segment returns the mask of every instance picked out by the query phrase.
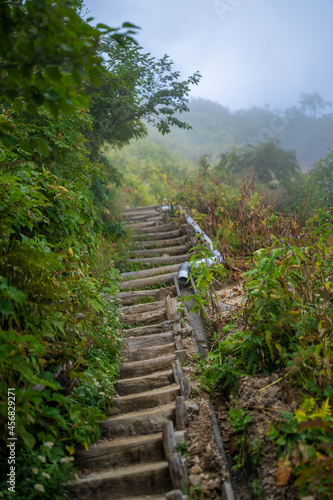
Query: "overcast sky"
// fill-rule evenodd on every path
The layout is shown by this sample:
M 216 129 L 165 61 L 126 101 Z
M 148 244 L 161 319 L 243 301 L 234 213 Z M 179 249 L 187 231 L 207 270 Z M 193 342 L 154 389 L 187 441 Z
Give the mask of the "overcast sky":
M 297 104 L 301 92 L 310 93 L 319 92 L 327 100 L 333 101 L 333 0 L 85 0 L 85 4 L 94 19 L 93 23 L 102 22 L 116 28 L 127 20 L 139 26 L 141 30 L 135 38 L 143 48 L 158 59 L 167 53 L 175 63 L 175 69 L 180 71 L 183 79 L 199 69 L 203 77 L 199 85 L 193 88 L 191 95 L 216 101 L 234 110 L 269 104 L 273 108 L 284 108 Z

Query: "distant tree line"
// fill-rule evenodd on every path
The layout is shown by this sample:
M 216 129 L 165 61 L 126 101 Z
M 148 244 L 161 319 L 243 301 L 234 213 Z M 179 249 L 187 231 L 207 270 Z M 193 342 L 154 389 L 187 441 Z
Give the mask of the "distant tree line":
M 288 150 L 295 150 L 297 159 L 302 171 L 308 170 L 312 165 L 321 159 L 326 157 L 328 148 L 332 147 L 333 113 L 331 109 L 331 103 L 327 101 L 319 93 L 301 94 L 299 104 L 284 110 L 256 107 L 234 111 L 218 103 L 203 99 L 192 99 L 189 106 L 190 110 L 189 123 L 193 130 L 186 134 L 181 131 L 175 131 L 167 138 L 160 138 L 151 130 L 151 138 L 156 142 L 168 146 L 194 161 L 204 154 L 219 154 L 227 151 L 234 146 L 238 148 L 245 148 L 251 146 L 256 146 L 270 139 L 275 139 L 281 141 L 281 147 Z

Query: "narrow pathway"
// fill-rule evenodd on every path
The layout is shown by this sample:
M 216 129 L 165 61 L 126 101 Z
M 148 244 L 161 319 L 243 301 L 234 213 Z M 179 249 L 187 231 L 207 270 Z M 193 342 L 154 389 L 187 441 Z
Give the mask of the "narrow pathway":
M 142 498 L 156 500 L 164 498 L 180 500 L 186 485 L 186 475 L 181 457 L 177 451 L 176 442 L 183 442 L 186 417 L 186 400 L 190 394 L 190 381 L 184 376 L 181 364 L 187 356 L 180 335 L 180 314 L 177 310 L 174 277 L 180 263 L 189 260 L 187 238 L 175 223 L 167 221 L 157 205 L 125 210 L 126 225 L 133 233 L 134 244 L 127 262 L 128 266 L 144 268 L 139 270 L 123 273 L 124 281 L 119 284 L 120 292 L 118 297 L 122 304 L 123 321 L 126 327 L 125 361 L 121 369 L 121 376 L 116 388 L 115 408 L 111 417 L 101 424 L 103 440 L 91 446 L 89 450 L 76 453 L 75 462 L 81 472 L 80 477 L 71 486 L 71 498 L 102 500 L 122 498 L 129 500 Z

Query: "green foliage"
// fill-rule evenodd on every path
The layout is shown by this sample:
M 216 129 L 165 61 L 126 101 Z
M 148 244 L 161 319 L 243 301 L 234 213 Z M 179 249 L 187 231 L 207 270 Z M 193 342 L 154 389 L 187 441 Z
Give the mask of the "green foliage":
M 32 500 L 38 498 L 45 498 L 45 494 L 56 500 L 66 498 L 65 483 L 73 471 L 73 457 L 67 453 L 65 456 L 62 445 L 52 441 L 50 435 L 50 440 L 43 443 L 33 450 L 27 450 L 18 444 L 16 466 L 16 480 L 18 484 L 24 484 L 24 490 L 16 490 L 15 497 L 20 500 Z M 11 499 L 13 496 L 6 487 L 2 491 L 2 498 Z
M 229 409 L 228 415 L 231 426 L 233 430 L 237 436 L 237 443 L 240 448 L 239 452 L 236 456 L 237 462 L 233 469 L 236 470 L 239 468 L 243 468 L 245 464 L 246 453 L 246 445 L 245 432 L 252 419 L 250 415 L 248 415 L 238 404 L 234 407 Z
M 0 72 L 1 84 L 0 102 L 11 103 L 15 100 L 15 108 L 22 109 L 22 103 L 18 98 L 22 97 L 26 98 L 25 111 L 34 115 L 42 104 L 56 116 L 61 111 L 73 111 L 77 104 L 88 105 L 87 97 L 82 90 L 83 79 L 88 76 L 94 83 L 98 83 L 100 74 L 103 70 L 102 59 L 97 50 L 102 35 L 109 33 L 111 38 L 119 40 L 121 33 L 100 23 L 95 29 L 79 16 L 77 7 L 83 2 L 72 0 L 61 0 L 55 3 L 50 0 L 41 0 L 37 2 L 30 0 L 24 2 L 20 0 L 12 1 L 5 0 L 1 4 Z M 124 24 L 123 35 L 133 34 L 134 25 Z M 13 137 L 8 138 L 4 133 L 2 137 L 6 144 L 16 142 Z M 13 131 L 9 126 L 8 131 Z
M 198 73 L 182 83 L 167 57 L 158 62 L 140 52 L 131 37 L 136 27 L 126 22 L 119 31 L 101 24 L 94 28 L 79 16 L 82 0 L 26 0 L 3 0 L 0 5 L 1 23 L 0 46 L 0 165 L 0 363 L 1 375 L 0 392 L 1 464 L 6 479 L 8 471 L 6 438 L 8 434 L 7 389 L 15 387 L 17 454 L 16 498 L 65 498 L 64 485 L 72 471 L 72 457 L 77 447 L 88 447 L 100 434 L 99 420 L 105 419 L 112 407 L 114 392 L 113 385 L 118 376 L 122 355 L 121 326 L 116 296 L 120 276 L 114 264 L 127 257 L 128 237 L 115 207 L 115 190 L 122 177 L 100 152 L 104 142 L 118 147 L 144 131 L 143 118 L 154 120 L 152 113 L 161 112 L 155 126 L 165 133 L 171 125 L 188 126 L 173 116 L 176 111 L 185 111 L 190 84 L 199 82 Z M 4 480 L 1 485 L 5 498 L 10 494 Z M 145 103 L 145 92 L 154 90 L 154 95 Z M 109 60 L 104 64 L 103 51 L 109 52 Z
M 185 183 L 188 176 L 193 168 L 190 162 L 162 146 L 155 145 L 147 139 L 142 139 L 131 143 L 120 151 L 113 149 L 105 152 L 105 156 L 109 161 L 123 176 L 123 185 L 121 189 L 122 203 L 131 206 L 138 206 L 153 204 L 161 202 L 165 199 L 170 201 L 180 186 Z
M 187 442 L 185 441 L 181 441 L 183 442 L 178 442 L 176 445 L 177 452 L 178 452 L 186 461 L 189 456 L 189 452 L 188 449 L 189 447 Z
M 333 490 L 333 424 L 332 411 L 328 399 L 318 406 L 313 398 L 305 398 L 299 409 L 292 413 L 284 414 L 284 422 L 278 427 L 270 426 L 269 437 L 276 445 L 279 458 L 278 463 L 277 480 L 280 486 L 286 485 L 292 473 L 296 478 L 296 483 L 300 488 L 301 495 L 315 494 L 318 499 L 322 500 L 331 498 Z
M 229 419 L 232 428 L 235 433 L 244 433 L 248 425 L 251 421 L 251 416 L 246 414 L 245 410 L 243 409 L 239 406 L 235 406 L 234 408 L 230 408 L 229 413 L 228 411 Z
M 230 152 L 221 154 L 219 162 L 215 167 L 218 173 L 233 174 L 239 174 L 244 175 L 252 169 L 256 178 L 257 182 L 268 185 L 271 189 L 281 186 L 288 189 L 290 182 L 294 182 L 299 174 L 299 166 L 297 162 L 295 151 L 286 151 L 279 147 L 279 141 L 272 139 L 255 147 L 253 146 L 248 149 L 234 150 Z

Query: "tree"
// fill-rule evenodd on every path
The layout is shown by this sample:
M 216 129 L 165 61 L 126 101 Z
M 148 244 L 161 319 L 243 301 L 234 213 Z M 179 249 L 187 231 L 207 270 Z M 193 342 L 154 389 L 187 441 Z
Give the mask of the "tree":
M 304 113 L 308 112 L 312 117 L 317 118 L 327 107 L 331 107 L 332 103 L 329 101 L 324 101 L 324 100 L 320 93 L 316 92 L 311 94 L 301 93 L 301 100 L 300 98 L 301 109 Z
M 167 55 L 158 60 L 146 53 L 128 38 L 121 46 L 111 38 L 104 38 L 101 50 L 107 57 L 106 64 L 107 73 L 103 73 L 101 85 L 97 87 L 88 82 L 86 86 L 87 93 L 90 97 L 90 112 L 94 119 L 94 129 L 86 134 L 90 142 L 90 148 L 93 156 L 98 158 L 98 148 L 104 141 L 109 144 L 120 146 L 127 143 L 132 138 L 142 137 L 147 134 L 144 120 L 156 127 L 158 131 L 164 134 L 170 132 L 171 126 L 176 126 L 182 129 L 191 129 L 189 125 L 179 119 L 178 114 L 188 111 L 190 84 L 198 84 L 201 77 L 198 71 L 183 81 L 179 81 L 180 73 L 173 70 L 173 63 Z
M 325 159 L 317 163 L 314 168 L 310 170 L 308 175 L 312 193 L 313 201 L 317 207 L 321 207 L 325 206 L 328 202 L 333 203 L 333 151 L 329 149 L 329 153 Z
M 287 151 L 280 147 L 280 140 L 271 139 L 266 142 L 262 143 L 257 146 L 252 146 L 248 149 L 234 149 L 230 152 L 221 154 L 218 165 L 214 168 L 222 174 L 229 173 L 241 175 L 252 170 L 256 177 L 257 182 L 268 185 L 271 189 L 280 185 L 288 189 L 289 184 L 294 181 L 299 174 L 300 169 L 296 157 L 296 152 L 291 150 Z
M 272 139 L 250 150 L 250 160 L 256 172 L 257 180 L 259 182 L 267 184 L 271 187 L 278 185 L 288 188 L 289 184 L 294 181 L 300 171 L 300 168 L 298 164 L 295 151 L 291 150 L 287 151 L 280 147 L 280 141 Z
M 39 107 L 44 106 L 57 117 L 60 111 L 73 112 L 77 105 L 85 106 L 89 103 L 82 84 L 84 78 L 89 78 L 94 84 L 98 84 L 101 72 L 105 71 L 98 48 L 102 35 L 108 33 L 110 38 L 117 41 L 134 33 L 132 24 L 124 23 L 121 31 L 100 24 L 95 28 L 81 18 L 78 11 L 83 1 L 77 0 L 37 0 L 1 0 L 0 5 L 1 28 L 0 33 L 0 104 L 13 104 L 16 110 L 23 108 L 30 114 L 36 114 Z M 12 127 L 3 125 L 0 138 L 6 146 L 16 143 Z

